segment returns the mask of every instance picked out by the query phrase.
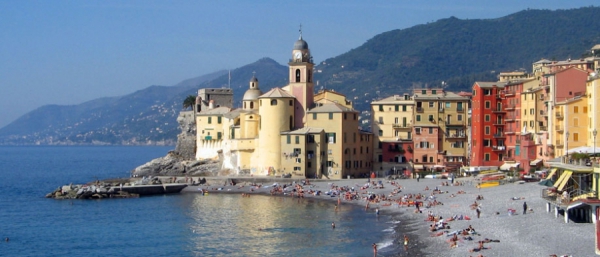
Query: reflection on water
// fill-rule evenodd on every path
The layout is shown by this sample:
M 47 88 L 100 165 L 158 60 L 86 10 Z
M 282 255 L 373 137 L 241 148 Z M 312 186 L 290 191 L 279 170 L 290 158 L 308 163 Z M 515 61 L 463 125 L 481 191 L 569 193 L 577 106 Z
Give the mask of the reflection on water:
M 391 226 L 387 218 L 377 217 L 371 213 L 349 206 L 343 206 L 338 211 L 334 211 L 334 203 L 306 199 L 302 200 L 283 197 L 272 197 L 255 195 L 249 198 L 231 194 L 215 194 L 204 196 L 197 194 L 183 194 L 181 205 L 188 209 L 190 235 L 189 239 L 190 251 L 197 256 L 255 256 L 259 255 L 276 256 L 368 256 L 372 254 L 371 243 L 384 241 L 382 231 Z M 337 224 L 335 230 L 330 226 L 333 221 Z

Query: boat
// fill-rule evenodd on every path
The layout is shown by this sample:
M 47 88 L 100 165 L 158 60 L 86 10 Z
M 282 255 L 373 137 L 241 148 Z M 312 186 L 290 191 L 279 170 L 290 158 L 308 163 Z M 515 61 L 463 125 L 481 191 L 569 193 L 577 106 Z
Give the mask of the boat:
M 115 192 L 122 191 L 132 194 L 137 194 L 141 196 L 148 195 L 156 195 L 165 194 L 180 193 L 188 184 L 176 183 L 171 183 L 169 184 L 158 184 L 142 185 L 120 186 L 115 186 L 110 188 Z

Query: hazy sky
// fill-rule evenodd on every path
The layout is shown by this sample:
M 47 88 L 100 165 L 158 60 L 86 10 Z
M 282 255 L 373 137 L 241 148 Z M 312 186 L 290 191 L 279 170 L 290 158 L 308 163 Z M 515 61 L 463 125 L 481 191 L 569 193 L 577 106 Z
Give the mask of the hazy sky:
M 402 29 L 452 16 L 464 19 L 478 19 L 497 18 L 526 9 L 564 9 L 598 5 L 598 0 L 508 0 L 484 1 L 460 0 L 399 1 L 321 0 L 287 1 L 275 0 L 239 1 L 226 0 L 214 1 L 106 1 L 51 1 L 3 0 L 0 4 L 0 128 L 26 113 L 46 104 L 71 105 L 101 97 L 125 95 L 152 85 L 173 85 L 183 80 L 223 69 L 234 69 L 253 62 L 263 57 L 270 57 L 282 64 L 287 63 L 293 44 L 298 37 L 299 24 L 302 24 L 303 36 L 308 43 L 316 62 L 339 55 L 359 46 L 377 34 L 396 29 Z

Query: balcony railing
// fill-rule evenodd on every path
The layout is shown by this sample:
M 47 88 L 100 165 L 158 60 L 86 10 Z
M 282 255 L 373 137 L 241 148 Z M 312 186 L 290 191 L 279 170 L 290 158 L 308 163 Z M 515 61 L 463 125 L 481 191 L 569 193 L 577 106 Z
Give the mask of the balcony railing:
M 512 96 L 516 94 L 516 91 L 514 90 L 505 90 L 505 96 Z
M 416 110 L 416 112 L 420 113 L 424 112 L 424 111 L 423 107 L 417 107 Z
M 561 150 L 564 146 L 564 142 L 559 140 L 556 141 L 556 146 L 557 148 L 561 148 Z
M 507 104 L 506 106 L 505 104 L 505 109 L 508 110 L 514 110 L 516 106 L 514 105 L 516 104 Z
M 560 120 L 564 119 L 564 117 L 562 113 L 556 112 L 555 115 L 557 119 L 562 119 Z
M 505 136 L 505 134 L 503 133 L 497 133 L 493 135 L 495 139 L 496 138 L 504 138 Z
M 396 123 L 392 124 L 392 127 L 395 128 L 412 128 L 412 124 L 410 123 L 404 123 L 406 124 L 402 123 L 403 124 L 399 123 Z
M 506 149 L 506 147 L 504 146 L 498 146 L 494 145 L 496 146 L 492 146 L 492 150 L 495 151 L 505 151 Z
M 563 125 L 555 125 L 555 129 L 557 132 L 561 132 L 564 131 Z
M 445 136 L 450 139 L 451 138 L 466 138 L 466 134 L 464 133 L 446 133 Z
M 458 107 L 456 111 L 457 112 L 462 112 L 460 113 L 464 112 L 464 108 L 460 107 Z
M 504 126 L 505 124 L 500 121 L 496 121 L 495 123 L 494 121 L 494 125 L 499 126 Z
M 504 113 L 507 111 L 501 108 L 495 108 L 491 111 L 494 113 Z
M 541 126 L 539 127 L 540 131 L 548 131 L 546 126 Z

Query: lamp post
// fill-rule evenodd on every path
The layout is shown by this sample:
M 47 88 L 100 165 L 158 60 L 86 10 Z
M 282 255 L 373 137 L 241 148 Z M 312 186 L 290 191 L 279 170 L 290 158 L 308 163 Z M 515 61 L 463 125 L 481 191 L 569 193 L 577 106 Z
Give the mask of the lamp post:
M 596 142 L 597 131 L 595 127 L 593 131 L 592 130 L 593 140 L 594 140 L 593 143 L 594 150 L 593 151 L 594 155 L 593 153 L 593 165 L 595 168 L 596 164 L 596 155 L 595 157 L 596 151 L 595 152 Z
M 570 163 L 568 153 L 568 143 L 569 137 L 569 133 L 567 130 L 566 134 L 565 147 L 566 155 L 566 159 L 567 163 Z

